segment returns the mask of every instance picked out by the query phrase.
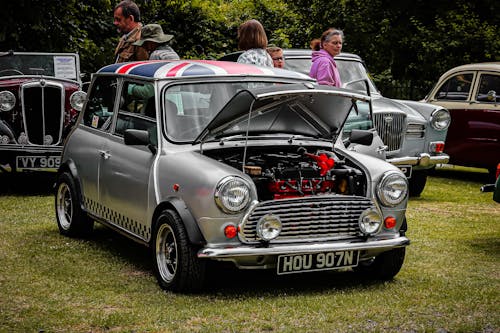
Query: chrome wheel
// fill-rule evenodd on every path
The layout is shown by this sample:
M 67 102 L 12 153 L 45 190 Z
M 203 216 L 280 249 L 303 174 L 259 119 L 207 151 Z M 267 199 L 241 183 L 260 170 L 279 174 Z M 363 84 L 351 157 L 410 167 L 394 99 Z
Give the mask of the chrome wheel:
M 178 254 L 177 243 L 176 238 L 172 229 L 168 224 L 162 224 L 159 229 L 157 233 L 156 240 L 156 257 L 158 270 L 161 277 L 164 281 L 168 283 L 172 281 L 176 277 L 178 258 Z
M 70 228 L 73 218 L 73 202 L 70 187 L 65 183 L 60 183 L 57 191 L 56 208 L 57 216 L 61 227 L 66 230 Z

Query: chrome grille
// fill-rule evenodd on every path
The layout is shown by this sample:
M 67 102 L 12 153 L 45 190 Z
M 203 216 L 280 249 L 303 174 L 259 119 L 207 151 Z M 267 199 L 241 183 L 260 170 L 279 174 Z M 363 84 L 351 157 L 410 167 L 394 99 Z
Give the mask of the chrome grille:
M 64 87 L 59 84 L 49 83 L 42 80 L 37 82 L 31 82 L 22 86 L 21 91 L 22 107 L 24 127 L 29 143 L 37 145 L 57 145 L 61 140 L 64 116 Z
M 360 233 L 358 221 L 361 213 L 368 208 L 373 206 L 371 200 L 363 197 L 337 195 L 339 196 L 315 196 L 260 202 L 253 210 L 245 220 L 242 227 L 241 240 L 250 243 L 257 242 L 256 227 L 259 220 L 268 213 L 279 217 L 282 223 L 282 233 L 273 242 L 288 241 L 307 241 L 319 239 L 350 239 L 359 237 Z
M 381 112 L 382 113 L 374 113 L 374 120 L 375 126 L 379 135 L 383 141 L 386 146 L 388 146 L 388 152 L 396 151 L 400 149 L 401 147 L 403 136 L 405 132 L 405 127 L 406 116 L 405 114 Z
M 406 137 L 409 138 L 423 138 L 425 135 L 425 126 L 422 124 L 408 124 L 406 132 Z

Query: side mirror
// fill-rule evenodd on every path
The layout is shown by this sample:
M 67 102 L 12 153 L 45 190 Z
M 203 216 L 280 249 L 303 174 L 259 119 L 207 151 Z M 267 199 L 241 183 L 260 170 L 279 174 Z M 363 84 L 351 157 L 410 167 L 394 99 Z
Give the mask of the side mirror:
M 127 129 L 126 129 L 124 133 L 124 143 L 127 145 L 136 145 L 147 146 L 153 154 L 155 154 L 157 150 L 155 145 L 153 144 L 148 131 L 147 130 Z
M 364 145 L 368 146 L 372 144 L 373 140 L 373 132 L 370 130 L 368 130 L 352 129 L 347 144 L 346 142 L 346 147 L 353 143 L 358 144 Z

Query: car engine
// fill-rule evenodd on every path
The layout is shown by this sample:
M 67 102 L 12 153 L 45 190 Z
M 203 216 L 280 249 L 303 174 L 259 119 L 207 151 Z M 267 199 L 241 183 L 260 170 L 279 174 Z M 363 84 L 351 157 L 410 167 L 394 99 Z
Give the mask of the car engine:
M 257 189 L 259 200 L 274 200 L 323 194 L 365 195 L 366 187 L 366 179 L 362 171 L 347 160 L 342 158 L 330 151 L 316 148 L 309 148 L 310 152 L 305 147 L 276 149 L 276 147 L 268 148 L 261 148 L 249 147 L 245 153 L 243 149 L 236 151 L 232 148 L 230 153 L 224 150 L 207 151 L 203 152 L 221 162 L 243 171 L 253 179 Z

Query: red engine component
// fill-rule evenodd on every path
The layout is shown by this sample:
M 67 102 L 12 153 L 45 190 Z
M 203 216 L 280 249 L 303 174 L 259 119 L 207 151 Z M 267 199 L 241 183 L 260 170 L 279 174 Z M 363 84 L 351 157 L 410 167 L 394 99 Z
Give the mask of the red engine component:
M 318 193 L 324 193 L 330 191 L 334 185 L 334 180 L 329 180 L 312 179 L 308 180 L 303 180 L 300 182 L 296 180 L 291 180 L 287 181 L 283 180 L 274 181 L 269 183 L 268 188 L 271 193 L 273 193 L 275 200 L 288 198 L 301 197 L 311 195 Z
M 329 158 L 326 154 L 322 153 L 318 155 L 315 155 L 304 151 L 302 155 L 307 156 L 314 160 L 319 168 L 320 168 L 320 176 L 325 176 L 328 171 L 334 167 L 335 163 L 333 158 Z

